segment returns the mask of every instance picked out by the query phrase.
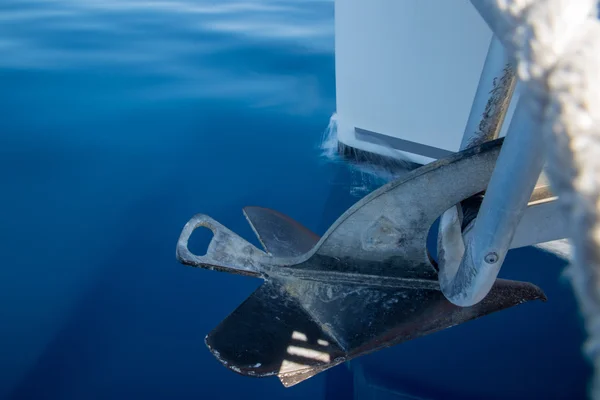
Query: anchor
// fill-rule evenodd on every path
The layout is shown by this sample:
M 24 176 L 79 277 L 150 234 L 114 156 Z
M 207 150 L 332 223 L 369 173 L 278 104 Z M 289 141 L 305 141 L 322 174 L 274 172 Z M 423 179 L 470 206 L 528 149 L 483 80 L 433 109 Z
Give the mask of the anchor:
M 437 265 L 426 246 L 427 237 L 432 225 L 445 211 L 464 200 L 486 191 L 504 139 L 497 139 L 449 156 L 421 167 L 367 195 L 349 209 L 320 237 L 290 218 L 276 211 L 258 207 L 246 207 L 243 211 L 264 249 L 259 249 L 206 215 L 196 214 L 183 228 L 176 250 L 177 260 L 186 265 L 262 278 L 265 282 L 206 337 L 205 342 L 212 353 L 223 365 L 239 374 L 258 377 L 277 376 L 285 387 L 289 387 L 348 360 L 533 300 L 546 300 L 543 290 L 530 283 L 497 279 L 485 297 L 471 306 L 458 306 L 449 301 L 440 288 Z M 210 228 L 214 235 L 204 256 L 192 254 L 188 248 L 188 241 L 193 231 L 200 227 Z

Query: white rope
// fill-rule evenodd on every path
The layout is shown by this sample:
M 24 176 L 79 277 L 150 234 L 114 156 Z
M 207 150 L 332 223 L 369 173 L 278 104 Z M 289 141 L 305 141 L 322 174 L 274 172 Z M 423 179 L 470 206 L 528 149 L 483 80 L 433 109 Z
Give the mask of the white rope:
M 516 57 L 518 75 L 529 91 L 528 105 L 547 146 L 547 176 L 569 219 L 571 231 L 569 235 L 574 246 L 573 262 L 567 271 L 578 299 L 588 335 L 584 350 L 595 366 L 595 373 L 591 394 L 593 399 L 600 399 L 600 23 L 597 18 L 597 0 L 471 0 L 506 46 L 508 51 Z

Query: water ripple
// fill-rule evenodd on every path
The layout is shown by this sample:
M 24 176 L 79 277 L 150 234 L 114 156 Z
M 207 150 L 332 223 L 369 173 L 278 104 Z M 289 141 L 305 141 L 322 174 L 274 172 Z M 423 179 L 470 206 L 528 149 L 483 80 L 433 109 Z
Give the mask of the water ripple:
M 305 64 L 317 62 L 333 64 L 333 4 L 332 0 L 292 1 L 273 0 L 267 1 L 143 1 L 139 0 L 113 1 L 98 0 L 84 1 L 61 0 L 33 1 L 10 0 L 0 3 L 0 70 L 38 70 L 60 72 L 79 70 L 101 69 L 104 73 L 156 77 L 167 80 L 162 84 L 138 89 L 137 94 L 152 99 L 167 99 L 179 96 L 193 97 L 253 96 L 257 97 L 257 106 L 282 102 L 294 102 L 291 93 L 300 91 L 308 96 L 313 109 L 322 106 L 325 99 L 319 97 L 324 83 L 314 76 L 307 75 Z M 246 54 L 241 60 L 240 53 Z

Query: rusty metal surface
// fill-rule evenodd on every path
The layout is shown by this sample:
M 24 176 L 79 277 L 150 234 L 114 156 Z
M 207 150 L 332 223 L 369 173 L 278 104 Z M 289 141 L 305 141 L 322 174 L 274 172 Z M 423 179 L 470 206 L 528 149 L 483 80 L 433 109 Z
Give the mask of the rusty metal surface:
M 216 357 L 231 370 L 250 376 L 278 376 L 285 386 L 291 386 L 349 359 L 453 326 L 528 301 L 546 298 L 540 288 L 528 283 L 498 280 L 487 297 L 472 307 L 458 307 L 447 301 L 440 290 L 436 270 L 431 263 L 426 247 L 427 234 L 435 219 L 451 206 L 485 189 L 502 142 L 497 140 L 422 167 L 366 196 L 342 215 L 318 241 L 314 234 L 290 218 L 272 210 L 254 208 L 246 209 L 245 214 L 268 252 L 263 252 L 207 216 L 197 214 L 184 228 L 177 246 L 177 257 L 184 264 L 235 273 L 262 277 L 266 282 L 206 337 L 206 343 Z M 187 248 L 187 242 L 194 229 L 200 225 L 213 230 L 214 236 L 205 256 L 192 255 Z

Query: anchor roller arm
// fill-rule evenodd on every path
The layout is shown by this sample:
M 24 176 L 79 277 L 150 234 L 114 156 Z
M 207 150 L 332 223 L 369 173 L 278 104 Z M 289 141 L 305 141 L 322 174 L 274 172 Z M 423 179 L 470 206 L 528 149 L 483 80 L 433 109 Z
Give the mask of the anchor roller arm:
M 499 156 L 473 229 L 466 236 L 466 244 L 463 240 L 456 210 L 445 213 L 440 222 L 439 278 L 442 293 L 454 304 L 465 307 L 473 305 L 482 300 L 488 293 L 496 279 L 541 172 L 544 161 L 541 142 L 535 134 L 529 114 L 521 101 L 517 108 Z

